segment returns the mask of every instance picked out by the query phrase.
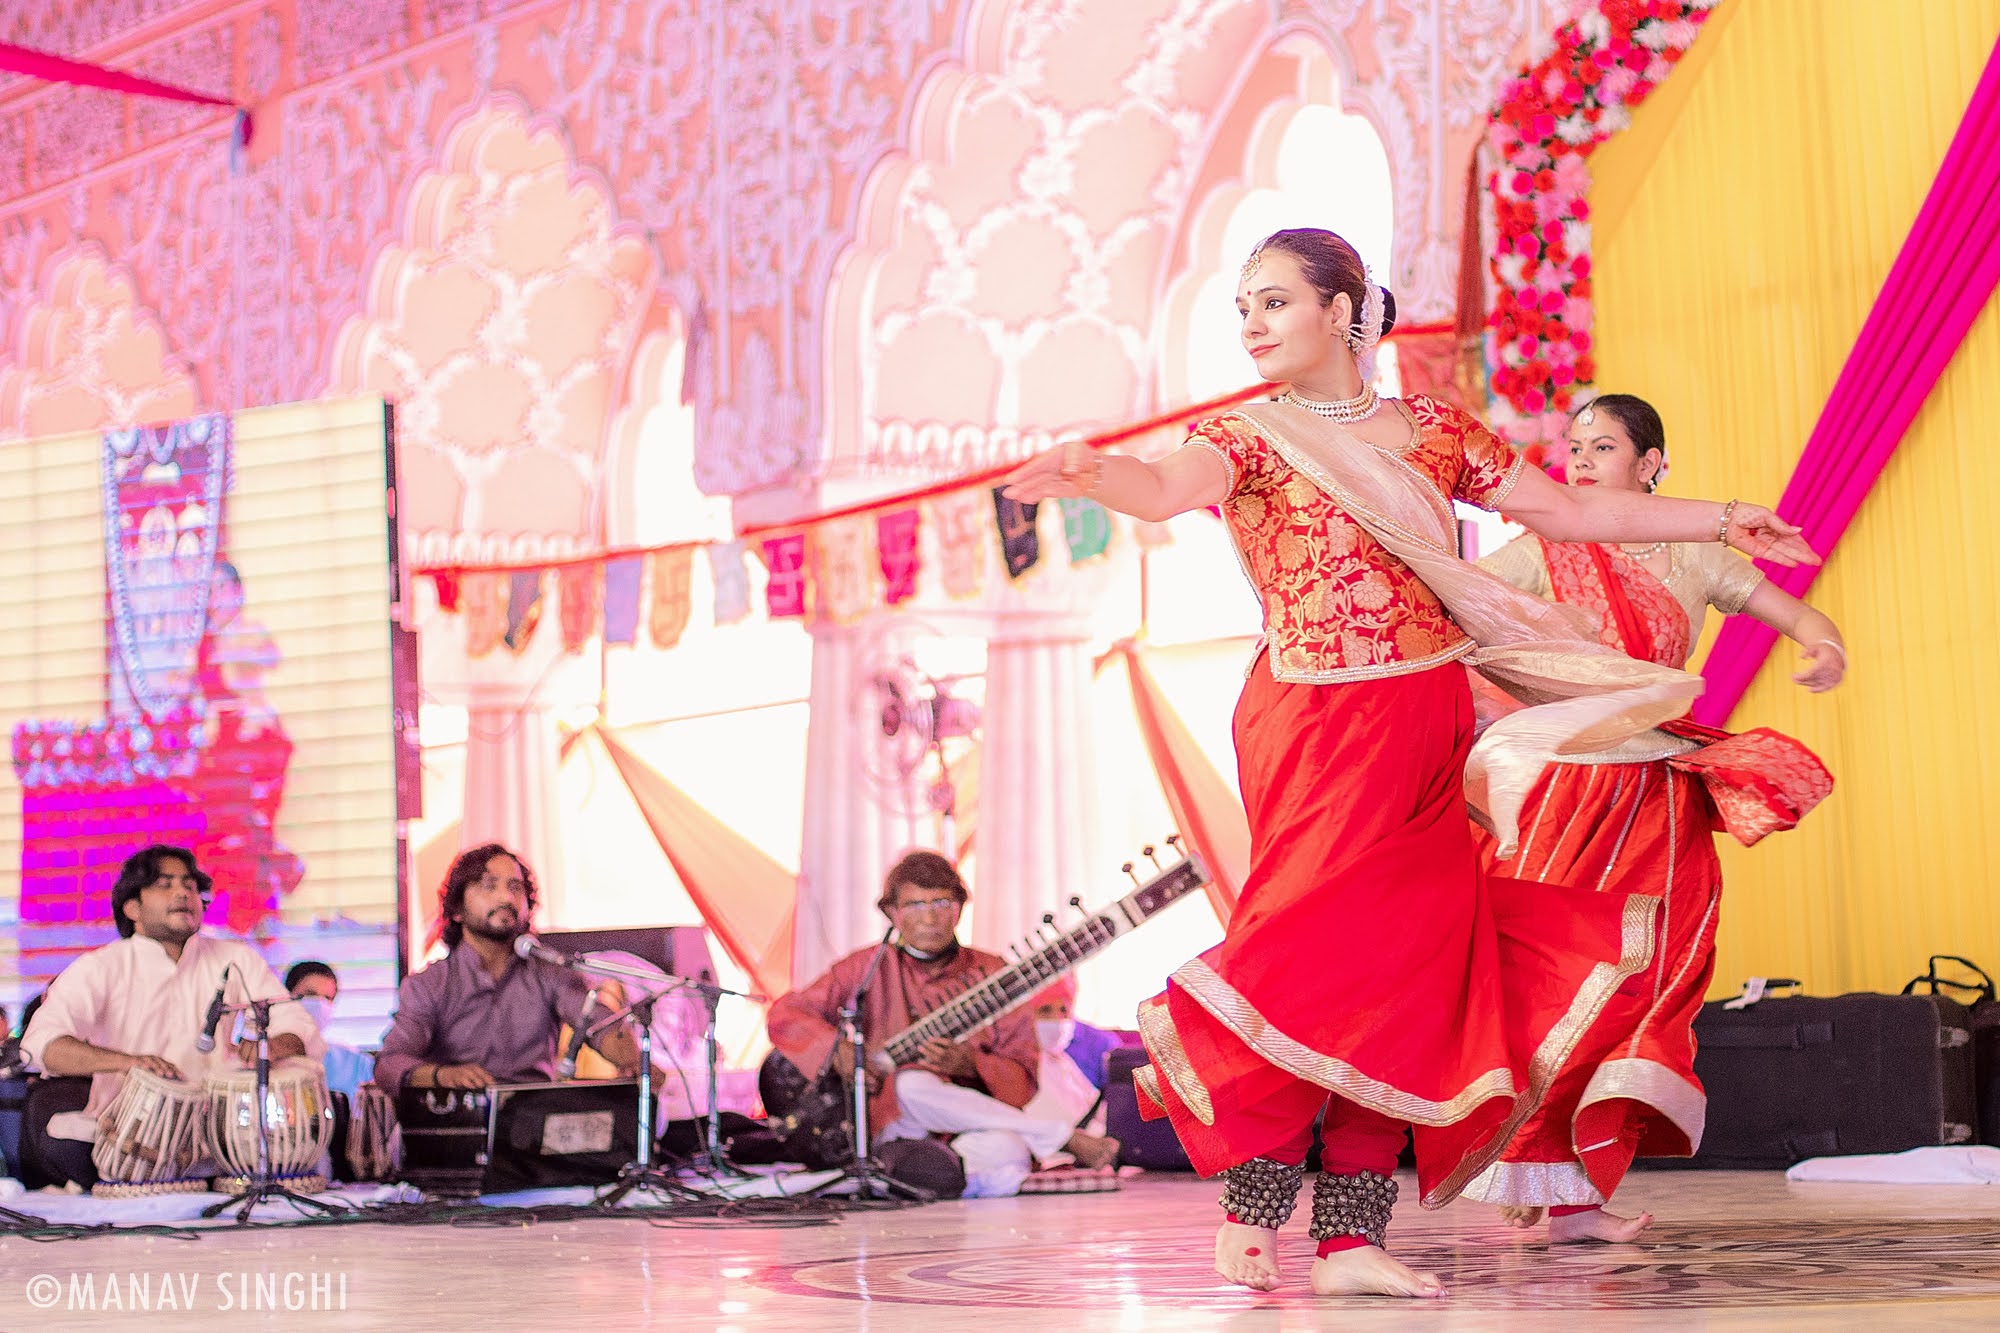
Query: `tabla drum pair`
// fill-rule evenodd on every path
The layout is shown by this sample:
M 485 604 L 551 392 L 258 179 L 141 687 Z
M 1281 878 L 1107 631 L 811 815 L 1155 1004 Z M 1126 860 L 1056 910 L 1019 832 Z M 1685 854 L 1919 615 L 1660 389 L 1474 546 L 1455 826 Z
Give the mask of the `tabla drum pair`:
M 207 1190 L 212 1178 L 223 1193 L 237 1193 L 257 1167 L 259 1131 L 254 1070 L 234 1070 L 212 1075 L 200 1085 L 169 1079 L 143 1069 L 130 1070 L 118 1096 L 101 1116 L 93 1158 L 101 1179 L 92 1193 L 113 1197 Z M 317 1170 L 332 1136 L 334 1115 L 322 1068 L 316 1061 L 297 1059 L 273 1063 L 270 1072 L 264 1122 L 270 1174 L 292 1188 L 309 1193 L 326 1188 L 326 1180 Z

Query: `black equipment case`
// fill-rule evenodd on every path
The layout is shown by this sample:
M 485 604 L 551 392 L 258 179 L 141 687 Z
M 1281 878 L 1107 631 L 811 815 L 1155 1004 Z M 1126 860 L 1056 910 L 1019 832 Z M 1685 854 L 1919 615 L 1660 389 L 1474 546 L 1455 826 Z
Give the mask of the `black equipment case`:
M 1971 1142 L 1977 1130 L 1971 1010 L 1938 995 L 1853 994 L 1827 998 L 1792 996 L 1707 1003 L 1697 1018 L 1695 1072 L 1708 1094 L 1706 1129 L 1691 1166 L 1716 1168 L 1781 1169 L 1815 1156 L 1892 1153 L 1918 1147 Z M 1779 981 L 1769 986 L 1796 987 L 1797 982 Z
M 1928 960 L 1926 973 L 1905 985 L 1903 995 L 1927 994 L 1937 996 L 1940 987 L 1966 995 L 1971 1033 L 1979 1142 L 2000 1147 L 2000 1006 L 1993 979 L 1977 965 L 1959 956 L 1935 955 Z M 1970 981 L 1938 976 L 1938 964 L 1951 963 L 1978 981 Z
M 1133 1081 L 1133 1071 L 1149 1062 L 1144 1047 L 1117 1047 L 1106 1053 L 1106 1082 L 1104 1088 L 1107 1135 L 1120 1141 L 1120 1162 L 1153 1171 L 1192 1171 L 1191 1164 L 1168 1119 L 1144 1120 L 1139 1113 Z

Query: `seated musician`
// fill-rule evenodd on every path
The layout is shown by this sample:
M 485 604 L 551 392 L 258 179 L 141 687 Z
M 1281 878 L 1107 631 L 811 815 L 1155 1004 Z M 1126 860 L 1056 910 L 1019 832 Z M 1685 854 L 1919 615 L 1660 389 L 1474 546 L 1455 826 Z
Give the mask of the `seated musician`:
M 320 960 L 305 960 L 294 964 L 285 974 L 284 983 L 288 991 L 312 1017 L 324 1037 L 333 1018 L 339 991 L 338 977 L 330 965 Z M 345 1095 L 351 1103 L 357 1095 L 359 1086 L 372 1080 L 374 1057 L 367 1052 L 344 1044 L 326 1041 L 324 1060 L 328 1087 Z
M 1057 978 L 1030 1001 L 1040 1051 L 1037 1094 L 1028 1111 L 1059 1116 L 1086 1128 L 1101 1128 L 1104 1121 L 1103 1095 L 1107 1055 L 1122 1044 L 1116 1034 L 1076 1020 L 1073 1015 L 1078 980 L 1072 972 Z
M 27 1058 L 49 1076 L 92 1075 L 91 1093 L 85 1111 L 55 1114 L 45 1126 L 25 1126 L 50 1172 L 84 1187 L 97 1181 L 91 1155 L 101 1113 L 115 1100 L 128 1071 L 138 1067 L 164 1077 L 199 1082 L 212 1065 L 232 1062 L 225 1052 L 238 1020 L 226 1017 L 218 1030 L 221 1046 L 215 1055 L 202 1055 L 195 1046 L 227 968 L 226 1001 L 285 1000 L 287 992 L 262 958 L 246 944 L 200 934 L 212 882 L 185 849 L 155 844 L 133 855 L 124 864 L 111 892 L 111 912 L 121 938 L 77 958 L 51 984 L 21 1041 Z M 273 1060 L 303 1056 L 321 1059 L 324 1046 L 312 1018 L 296 1004 L 282 1003 L 271 1008 L 269 1052 Z M 255 1058 L 255 1042 L 239 1040 L 233 1056 L 247 1064 Z
M 1035 1117 L 1022 1109 L 1034 1098 L 1039 1054 L 1032 1011 L 1019 1007 L 959 1042 L 928 1042 L 918 1061 L 890 1071 L 873 1066 L 864 1071 L 871 1095 L 869 1114 L 874 1143 L 947 1134 L 965 1169 L 968 1197 L 1014 1194 L 1037 1160 L 1066 1150 L 1085 1166 L 1100 1167 L 1116 1157 L 1116 1141 L 1076 1132 L 1068 1119 Z M 955 936 L 968 890 L 950 861 L 935 852 L 912 851 L 889 870 L 878 906 L 896 925 L 897 944 L 885 951 L 860 1010 L 864 1040 L 871 1051 L 975 982 L 1007 966 L 1003 958 L 959 944 Z M 843 958 L 818 980 L 775 1001 L 768 1015 L 771 1044 L 804 1075 L 816 1079 L 831 1063 L 845 1076 L 852 1074 L 851 1048 L 838 1041 L 837 1015 L 868 968 L 876 949 L 870 946 Z
M 513 942 L 526 933 L 537 898 L 532 873 L 515 855 L 496 843 L 462 852 L 450 867 L 440 900 L 441 935 L 449 954 L 402 982 L 396 1015 L 375 1062 L 374 1082 L 392 1097 L 406 1088 L 482 1088 L 500 1084 L 553 1079 L 559 1062 L 558 1039 L 563 1026 L 576 1024 L 593 989 L 578 972 L 546 961 L 516 957 Z M 589 1040 L 625 1077 L 638 1073 L 638 1049 L 628 1026 L 618 1025 Z

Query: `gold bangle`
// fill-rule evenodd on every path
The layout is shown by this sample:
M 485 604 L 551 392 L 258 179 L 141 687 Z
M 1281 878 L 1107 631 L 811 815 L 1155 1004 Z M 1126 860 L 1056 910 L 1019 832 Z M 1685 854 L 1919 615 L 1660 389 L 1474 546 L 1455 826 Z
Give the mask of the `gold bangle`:
M 1724 504 L 1718 523 L 1717 536 L 1716 540 L 1725 547 L 1729 547 L 1728 533 L 1732 515 L 1739 502 L 1736 498 Z

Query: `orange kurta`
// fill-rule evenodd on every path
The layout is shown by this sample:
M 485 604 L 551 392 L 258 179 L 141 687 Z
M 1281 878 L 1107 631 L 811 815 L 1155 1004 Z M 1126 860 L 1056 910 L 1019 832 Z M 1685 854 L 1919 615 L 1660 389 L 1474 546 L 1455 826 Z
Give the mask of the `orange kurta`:
M 1006 967 L 1004 958 L 962 945 L 950 958 L 925 963 L 894 947 L 887 948 L 861 1009 L 863 1037 L 872 1050 L 981 979 Z M 766 1019 L 772 1045 L 805 1075 L 815 1078 L 825 1069 L 838 1040 L 837 1018 L 874 954 L 873 945 L 842 958 L 813 982 L 774 1001 Z M 1040 1054 L 1031 1008 L 1015 1009 L 962 1039 L 973 1047 L 979 1077 L 963 1081 L 1019 1108 L 1034 1096 Z M 870 1102 L 871 1128 L 878 1133 L 894 1122 L 898 1113 L 893 1080 L 887 1080 Z

